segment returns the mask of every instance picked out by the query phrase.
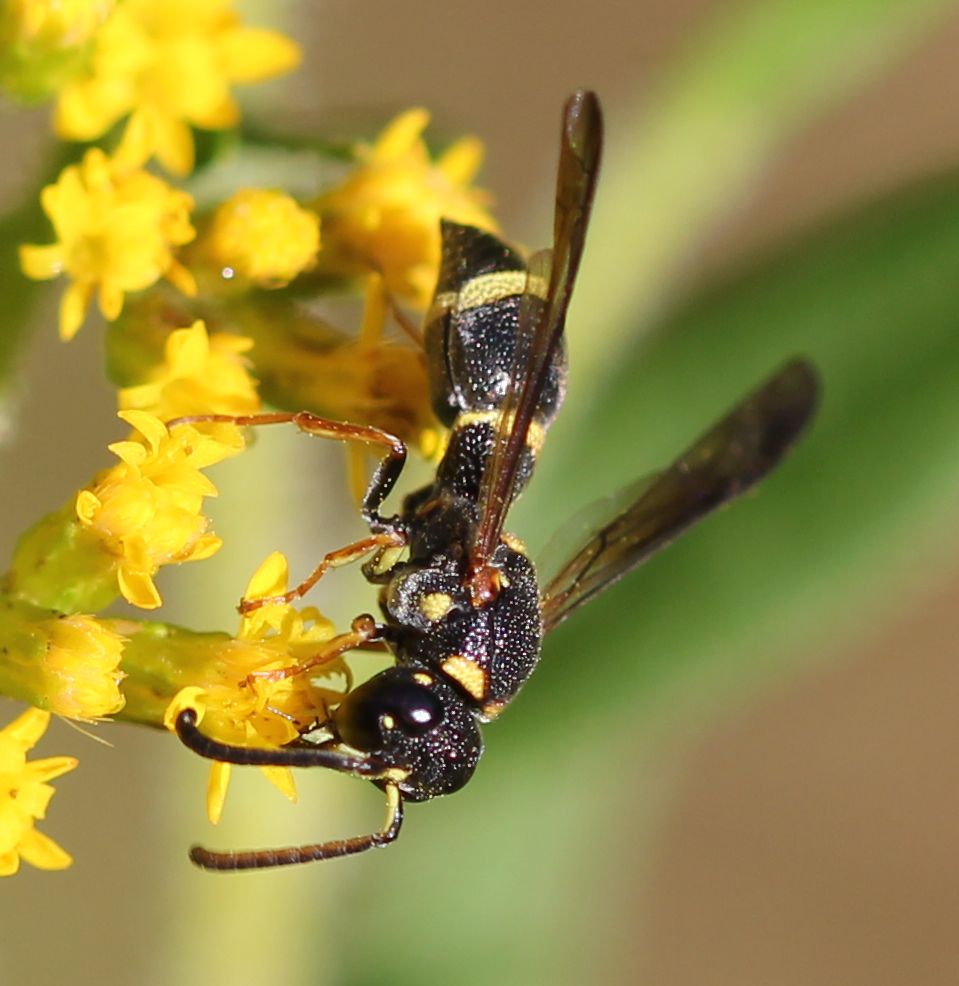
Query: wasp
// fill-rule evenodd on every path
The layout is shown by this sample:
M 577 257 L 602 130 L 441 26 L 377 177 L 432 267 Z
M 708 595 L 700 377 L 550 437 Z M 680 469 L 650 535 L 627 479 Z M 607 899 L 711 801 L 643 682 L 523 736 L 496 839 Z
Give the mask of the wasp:
M 278 849 L 219 853 L 194 846 L 190 858 L 201 867 L 223 870 L 269 867 L 352 855 L 396 841 L 408 802 L 421 802 L 457 791 L 469 781 L 483 752 L 482 725 L 496 718 L 513 699 L 537 666 L 543 637 L 580 606 L 716 508 L 749 489 L 775 467 L 806 428 L 818 402 L 818 375 L 809 363 L 796 359 L 771 377 L 640 490 L 622 510 L 588 538 L 543 588 L 521 542 L 504 530 L 508 511 L 529 481 L 547 431 L 563 400 L 566 380 L 564 323 L 583 249 L 601 156 L 602 116 L 596 95 L 578 90 L 563 109 L 552 248 L 526 258 L 493 234 L 448 221 L 442 222 L 442 263 L 434 299 L 426 317 L 423 338 L 433 409 L 451 436 L 432 482 L 404 498 L 398 516 L 385 517 L 380 509 L 402 470 L 406 452 L 403 442 L 377 429 L 325 420 L 307 413 L 203 418 L 246 424 L 293 423 L 311 435 L 368 442 L 385 449 L 361 505 L 370 536 L 326 556 L 309 578 L 275 602 L 302 596 L 329 568 L 366 557 L 363 574 L 380 588 L 381 621 L 362 615 L 343 638 L 343 648 L 380 645 L 388 648 L 396 662 L 351 691 L 316 729 L 280 750 L 249 749 L 223 744 L 202 734 L 193 710 L 182 710 L 175 725 L 180 739 L 199 755 L 233 763 L 298 767 L 321 766 L 368 780 L 386 793 L 387 817 L 381 830 L 352 838 Z M 240 610 L 262 604 L 265 600 L 243 600 Z

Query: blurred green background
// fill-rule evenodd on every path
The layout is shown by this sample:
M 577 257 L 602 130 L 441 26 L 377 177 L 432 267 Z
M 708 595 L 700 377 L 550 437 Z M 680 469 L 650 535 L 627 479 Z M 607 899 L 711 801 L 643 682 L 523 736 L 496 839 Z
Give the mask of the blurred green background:
M 344 135 L 374 131 L 393 110 L 420 103 L 434 110 L 434 135 L 481 134 L 489 151 L 484 177 L 508 234 L 535 247 L 548 238 L 559 107 L 574 86 L 595 87 L 607 108 L 607 159 L 569 330 L 572 370 L 568 402 L 512 527 L 539 549 L 575 510 L 668 460 L 764 375 L 798 352 L 821 365 L 826 397 L 814 434 L 758 494 L 722 513 L 572 619 L 547 642 L 542 668 L 506 716 L 487 730 L 488 753 L 476 778 L 458 797 L 411 809 L 400 844 L 384 854 L 272 873 L 215 876 L 192 869 L 184 851 L 193 840 L 217 847 L 276 845 L 365 831 L 381 817 L 377 792 L 320 771 L 300 779 L 301 805 L 288 806 L 254 772 L 236 779 L 220 829 L 211 831 L 202 813 L 206 769 L 167 737 L 124 726 L 97 729 L 108 749 L 58 723 L 40 753 L 77 753 L 82 768 L 61 783 L 46 829 L 77 856 L 66 874 L 24 872 L 0 885 L 0 975 L 5 982 L 378 984 L 443 983 L 870 984 L 955 984 L 959 975 L 959 797 L 957 793 L 959 660 L 959 168 L 959 5 L 938 0 L 695 0 L 532 4 L 335 3 L 246 4 L 254 21 L 281 24 L 303 44 L 306 64 L 291 80 L 251 91 L 247 116 L 287 131 Z M 102 368 L 102 332 L 91 323 L 67 349 L 55 339 L 55 292 L 39 291 L 28 322 L 11 242 L 2 242 L 6 332 L 33 329 L 3 402 L 1 549 L 108 460 L 104 445 L 119 434 Z M 217 527 L 227 544 L 216 560 L 166 576 L 169 617 L 199 628 L 229 628 L 246 576 L 270 549 L 285 549 L 296 572 L 361 530 L 344 486 L 342 450 L 271 432 L 251 454 L 218 469 Z M 9 210 L 33 193 L 51 155 L 46 112 L 2 108 L 3 196 Z M 373 594 L 353 571 L 325 583 L 316 602 L 337 618 L 371 607 Z

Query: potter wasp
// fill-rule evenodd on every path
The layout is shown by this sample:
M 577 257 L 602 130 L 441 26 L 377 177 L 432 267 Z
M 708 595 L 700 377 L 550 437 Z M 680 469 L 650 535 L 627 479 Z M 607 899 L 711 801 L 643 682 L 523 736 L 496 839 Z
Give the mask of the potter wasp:
M 433 482 L 405 497 L 398 516 L 385 517 L 379 510 L 402 470 L 406 451 L 401 441 L 376 429 L 338 423 L 307 414 L 279 413 L 227 419 L 243 425 L 292 422 L 309 434 L 368 442 L 386 449 L 361 505 L 370 536 L 328 555 L 308 578 L 289 593 L 266 601 L 289 601 L 303 594 L 330 568 L 366 557 L 363 574 L 380 588 L 381 621 L 362 615 L 343 638 L 344 646 L 387 646 L 396 662 L 347 694 L 316 731 L 279 750 L 248 749 L 222 744 L 202 734 L 192 709 L 179 713 L 176 732 L 187 746 L 203 756 L 232 763 L 298 767 L 321 766 L 369 780 L 386 793 L 388 819 L 378 832 L 341 840 L 273 850 L 214 852 L 194 846 L 190 857 L 201 867 L 223 870 L 269 867 L 344 856 L 393 843 L 401 829 L 404 804 L 455 792 L 470 779 L 484 750 L 480 725 L 496 718 L 515 696 L 537 665 L 543 637 L 584 603 L 713 510 L 747 490 L 773 469 L 803 432 L 817 405 L 818 381 L 812 366 L 798 359 L 776 373 L 642 488 L 625 508 L 593 534 L 542 589 L 521 543 L 503 530 L 508 511 L 529 480 L 546 433 L 563 400 L 566 375 L 564 322 L 583 247 L 600 160 L 602 120 L 596 95 L 579 90 L 564 105 L 552 248 L 526 259 L 492 233 L 447 221 L 442 222 L 442 262 L 435 297 L 425 320 L 424 345 L 434 411 L 451 435 Z M 261 605 L 264 600 L 244 600 L 240 609 Z

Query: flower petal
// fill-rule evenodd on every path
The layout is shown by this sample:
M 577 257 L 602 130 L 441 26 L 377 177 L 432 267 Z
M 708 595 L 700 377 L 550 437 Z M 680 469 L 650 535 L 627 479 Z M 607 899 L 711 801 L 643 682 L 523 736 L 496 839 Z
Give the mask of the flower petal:
M 239 28 L 230 32 L 222 39 L 220 48 L 221 66 L 231 81 L 250 83 L 270 78 L 296 68 L 302 60 L 302 52 L 297 44 L 282 34 L 268 29 Z
M 33 245 L 20 245 L 19 250 L 19 256 L 21 268 L 24 274 L 31 279 L 40 280 L 50 279 L 59 275 L 64 270 L 64 252 L 62 244 L 55 243 L 50 245 L 41 246 Z
M 49 724 L 51 716 L 49 712 L 36 708 L 31 708 L 24 711 L 21 715 L 2 730 L 3 738 L 11 740 L 24 751 L 31 750 L 44 734 Z
M 18 846 L 18 850 L 23 860 L 40 869 L 49 870 L 60 870 L 68 867 L 73 863 L 73 858 L 53 840 L 35 829 L 31 829 L 23 838 Z
M 297 803 L 297 792 L 293 775 L 291 769 L 287 767 L 269 766 L 262 766 L 261 771 L 268 781 L 272 784 L 292 803 Z
M 92 285 L 84 282 L 74 281 L 65 291 L 61 299 L 59 311 L 59 333 L 62 341 L 68 341 L 74 337 L 84 321 L 92 290 Z
M 27 766 L 32 779 L 41 782 L 46 782 L 73 770 L 78 766 L 79 760 L 71 756 L 56 756 L 33 761 Z
M 221 818 L 232 770 L 232 764 L 217 761 L 212 764 L 208 782 L 206 806 L 208 819 L 213 824 L 217 824 Z
M 118 583 L 121 593 L 125 599 L 133 605 L 143 609 L 156 609 L 162 605 L 162 599 L 150 575 L 144 572 L 133 570 L 122 564 L 118 568 Z

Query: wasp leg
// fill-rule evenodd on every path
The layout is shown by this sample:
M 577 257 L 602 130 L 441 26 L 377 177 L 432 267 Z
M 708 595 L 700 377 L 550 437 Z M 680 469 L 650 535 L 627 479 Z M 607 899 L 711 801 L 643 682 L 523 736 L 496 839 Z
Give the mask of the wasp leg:
M 291 423 L 307 435 L 345 441 L 356 441 L 385 447 L 386 451 L 375 470 L 362 501 L 361 508 L 362 516 L 374 532 L 397 532 L 400 526 L 397 518 L 381 518 L 378 510 L 398 479 L 406 460 L 407 452 L 406 445 L 401 439 L 375 427 L 358 425 L 323 418 L 308 412 L 270 412 L 245 415 L 203 414 L 184 416 L 166 423 L 168 428 L 183 424 L 208 423 L 225 423 L 246 427 Z
M 386 784 L 385 788 L 387 800 L 387 817 L 383 828 L 377 832 L 366 835 L 314 844 L 274 849 L 216 852 L 194 845 L 189 851 L 190 860 L 201 868 L 223 871 L 269 868 L 342 857 L 389 845 L 398 837 L 403 821 L 403 801 L 396 784 Z
M 328 553 L 324 557 L 309 576 L 287 592 L 273 596 L 240 599 L 238 609 L 241 614 L 247 614 L 266 605 L 288 604 L 304 595 L 331 569 L 340 567 L 355 562 L 365 556 L 384 549 L 405 547 L 407 542 L 406 536 L 401 530 L 385 530 Z
M 424 346 L 424 338 L 422 330 L 412 321 L 400 307 L 392 294 L 387 294 L 387 301 L 393 318 L 410 340 L 422 350 Z
M 364 614 L 353 619 L 350 632 L 337 635 L 325 644 L 322 649 L 307 659 L 291 666 L 277 669 L 251 672 L 247 677 L 247 681 L 258 679 L 274 682 L 299 675 L 330 662 L 343 654 L 355 649 L 366 648 L 372 642 L 379 643 L 382 629 L 369 614 Z M 343 672 L 347 679 L 347 691 L 351 690 L 353 685 L 353 677 L 349 667 L 344 667 Z

